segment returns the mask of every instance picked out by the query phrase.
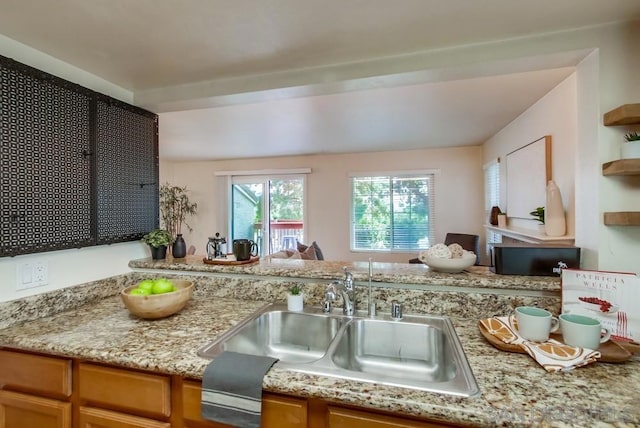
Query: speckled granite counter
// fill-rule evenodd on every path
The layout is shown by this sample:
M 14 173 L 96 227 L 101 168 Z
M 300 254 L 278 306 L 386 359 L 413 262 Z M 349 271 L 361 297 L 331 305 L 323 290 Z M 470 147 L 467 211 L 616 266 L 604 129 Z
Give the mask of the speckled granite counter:
M 459 398 L 373 384 L 345 381 L 288 371 L 275 366 L 264 379 L 263 386 L 266 390 L 306 397 L 318 397 L 367 408 L 380 409 L 403 414 L 483 426 L 639 426 L 640 418 L 637 404 L 640 399 L 640 360 L 636 359 L 624 364 L 595 364 L 566 373 L 548 374 L 526 355 L 505 353 L 492 347 L 478 334 L 477 319 L 455 317 L 453 321 L 481 390 L 481 397 Z M 164 320 L 146 321 L 131 317 L 116 294 L 126 283 L 138 279 L 133 274 L 115 281 L 101 282 L 33 299 L 41 302 L 15 302 L 0 307 L 0 317 L 27 310 L 31 305 L 66 304 L 76 308 L 41 318 L 15 324 L 0 330 L 0 345 L 6 346 L 179 375 L 200 379 L 208 361 L 197 356 L 197 349 L 261 306 L 263 302 L 217 296 L 211 287 L 198 283 L 194 297 L 182 312 Z M 111 293 L 111 297 L 96 297 Z
M 179 259 L 168 258 L 162 260 L 142 259 L 130 261 L 129 266 L 134 269 L 180 271 L 268 277 L 281 277 L 301 279 L 315 279 L 332 280 L 342 278 L 344 265 L 353 273 L 355 281 L 368 281 L 368 262 L 352 262 L 275 259 L 266 258 L 255 263 L 242 265 L 212 265 L 203 263 L 203 255 L 194 255 Z M 377 283 L 405 284 L 473 288 L 547 291 L 560 292 L 560 281 L 558 277 L 500 275 L 493 274 L 488 267 L 474 266 L 459 274 L 449 274 L 432 271 L 426 265 L 403 263 L 382 263 L 374 262 L 372 280 Z

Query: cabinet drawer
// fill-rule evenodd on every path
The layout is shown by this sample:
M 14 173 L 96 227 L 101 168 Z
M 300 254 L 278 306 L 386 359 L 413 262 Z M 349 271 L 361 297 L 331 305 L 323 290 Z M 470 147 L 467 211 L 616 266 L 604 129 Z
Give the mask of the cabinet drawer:
M 79 427 L 82 428 L 171 428 L 170 423 L 156 421 L 142 417 L 134 416 L 106 410 L 87 407 L 81 407 L 79 413 Z
M 328 427 L 331 428 L 433 428 L 451 426 L 441 423 L 434 423 L 418 421 L 391 416 L 350 409 L 328 406 Z
M 163 418 L 169 416 L 171 411 L 170 404 L 170 379 L 166 376 L 143 373 L 100 366 L 87 363 L 79 363 L 79 396 L 81 401 L 100 407 L 105 407 L 146 416 Z
M 306 400 L 276 395 L 267 393 L 263 393 L 261 426 L 264 428 L 284 428 L 307 427 L 307 404 Z M 212 425 L 197 425 L 200 426 L 219 426 L 210 421 L 203 419 L 201 415 L 201 383 L 193 381 L 184 381 L 182 390 L 183 416 L 185 420 L 200 423 L 208 422 Z
M 42 356 L 4 350 L 0 350 L 0 366 L 2 370 L 0 374 L 0 387 L 7 389 L 17 389 L 61 397 L 70 397 L 72 389 L 72 360 L 60 358 Z

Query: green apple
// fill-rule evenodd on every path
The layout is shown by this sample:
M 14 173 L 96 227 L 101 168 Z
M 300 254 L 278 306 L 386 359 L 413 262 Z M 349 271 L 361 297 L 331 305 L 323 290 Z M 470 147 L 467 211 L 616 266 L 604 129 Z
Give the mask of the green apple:
M 150 279 L 146 279 L 141 281 L 137 284 L 137 288 L 151 291 L 154 284 L 154 281 Z
M 150 290 L 145 289 L 141 288 L 134 288 L 128 293 L 131 295 L 148 295 L 152 294 Z
M 159 278 L 154 281 L 153 286 L 151 290 L 152 294 L 161 294 L 170 292 L 174 291 L 174 286 L 172 282 L 165 278 Z

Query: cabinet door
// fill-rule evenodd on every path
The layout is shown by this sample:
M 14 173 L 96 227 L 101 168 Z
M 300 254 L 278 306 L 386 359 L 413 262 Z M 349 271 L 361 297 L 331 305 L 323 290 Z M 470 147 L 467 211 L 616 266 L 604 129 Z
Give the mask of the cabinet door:
M 0 256 L 23 254 L 84 246 L 92 242 L 91 227 L 91 196 L 90 177 L 91 161 L 82 154 L 90 152 L 90 109 L 91 97 L 75 85 L 53 80 L 36 70 L 28 71 L 28 67 L 11 61 L 1 61 L 0 69 Z
M 79 427 L 82 428 L 171 428 L 170 423 L 157 421 L 150 419 L 134 416 L 106 410 L 86 407 L 81 407 L 79 413 Z
M 97 216 L 97 243 L 101 244 L 141 238 L 146 233 L 158 226 L 159 211 L 158 194 L 158 173 L 157 116 L 108 99 L 99 99 L 97 103 L 96 118 L 96 158 Z
M 288 397 L 263 392 L 261 428 L 307 428 L 307 402 L 303 399 Z M 185 426 L 194 427 L 209 428 L 227 426 L 206 420 L 201 417 L 201 386 L 200 382 L 185 381 L 182 388 L 183 416 L 185 420 Z
M 384 415 L 363 411 L 341 408 L 332 406 L 328 406 L 328 427 L 331 428 L 431 428 L 449 426 L 445 424 L 416 421 L 399 417 Z
M 71 428 L 71 404 L 62 402 L 57 400 L 47 399 L 10 391 L 0 390 L 0 428 Z

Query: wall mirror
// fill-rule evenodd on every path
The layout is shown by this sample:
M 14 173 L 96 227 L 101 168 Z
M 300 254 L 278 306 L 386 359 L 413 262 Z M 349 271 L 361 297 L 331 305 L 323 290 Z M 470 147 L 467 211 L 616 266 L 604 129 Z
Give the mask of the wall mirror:
M 506 168 L 507 212 L 509 217 L 531 219 L 530 212 L 541 206 L 545 206 L 546 200 L 546 186 L 548 181 L 552 179 L 551 174 L 551 136 L 545 136 L 506 154 Z

